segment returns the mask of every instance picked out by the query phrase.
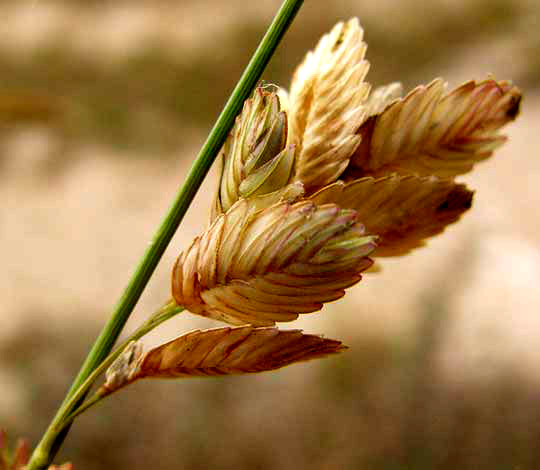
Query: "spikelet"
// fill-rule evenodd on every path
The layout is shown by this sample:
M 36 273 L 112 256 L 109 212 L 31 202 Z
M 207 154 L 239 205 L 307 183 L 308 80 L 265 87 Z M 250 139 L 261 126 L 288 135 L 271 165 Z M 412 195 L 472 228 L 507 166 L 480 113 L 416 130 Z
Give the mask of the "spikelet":
M 315 335 L 303 334 L 301 330 L 280 330 L 274 327 L 256 328 L 249 326 L 229 327 L 193 331 L 148 351 L 143 356 L 141 343 L 130 343 L 125 352 L 117 359 L 121 364 L 113 364 L 106 374 L 106 381 L 99 392 L 103 397 L 141 378 L 179 378 L 247 374 L 279 369 L 293 363 L 315 359 L 344 351 L 346 347 L 339 341 L 328 339 Z M 138 358 L 127 362 L 123 359 L 128 356 Z M 135 357 L 132 350 L 138 351 Z
M 363 81 L 369 68 L 369 64 L 364 58 L 366 46 L 362 40 L 363 32 L 356 18 L 344 23 L 338 23 L 331 32 L 323 36 L 314 51 L 309 52 L 294 74 L 291 85 L 289 101 L 290 142 L 298 145 L 295 167 L 295 179 L 304 183 L 307 193 L 311 193 L 325 185 L 334 182 L 347 166 L 350 158 L 360 142 L 360 137 L 356 132 L 366 117 L 365 101 L 369 92 L 369 85 Z
M 321 309 L 324 302 L 336 300 L 344 295 L 344 289 L 353 285 L 361 279 L 360 273 L 372 264 L 367 256 L 375 247 L 375 236 L 364 236 L 363 227 L 356 222 L 356 212 L 342 209 L 332 204 L 317 206 L 311 201 L 303 201 L 292 204 L 283 202 L 255 213 L 252 201 L 241 199 L 226 213 L 218 217 L 202 236 L 197 237 L 179 257 L 173 270 L 172 291 L 175 301 L 191 312 L 233 324 L 251 324 L 257 326 L 271 326 L 277 321 L 292 321 L 301 313 L 308 313 Z
M 280 110 L 280 102 L 277 92 L 271 87 L 258 87 L 251 98 L 245 102 L 242 112 L 237 119 L 233 129 L 220 153 L 221 167 L 219 187 L 213 208 L 211 219 L 226 211 L 241 197 L 250 197 L 274 192 L 285 186 L 291 178 L 294 159 L 294 146 L 286 146 L 287 136 L 287 114 Z
M 404 98 L 394 102 L 379 114 L 368 119 L 358 131 L 363 140 L 351 160 L 351 166 L 344 175 L 345 178 L 351 175 L 360 176 L 368 175 L 381 176 L 396 172 L 404 174 L 435 175 L 442 177 L 453 177 L 470 171 L 474 164 L 489 157 L 496 148 L 506 141 L 506 137 L 498 133 L 499 128 L 515 118 L 518 112 L 521 95 L 519 89 L 506 81 L 497 82 L 491 79 L 477 83 L 471 80 L 445 95 L 445 83 L 439 78 L 427 85 L 417 87 Z
M 402 85 L 398 81 L 387 85 L 375 88 L 371 93 L 365 104 L 366 108 L 366 115 L 370 117 L 380 113 L 386 109 L 391 103 L 399 98 L 402 93 Z
M 442 232 L 447 225 L 457 221 L 462 214 L 471 207 L 473 193 L 464 186 L 448 179 L 440 179 L 434 176 L 427 177 L 393 175 L 380 178 L 366 177 L 346 183 L 339 181 L 324 188 L 310 198 L 318 205 L 332 202 L 343 208 L 356 210 L 368 234 L 378 234 L 380 238 L 372 256 L 393 256 L 406 254 L 412 249 L 424 245 L 424 239 Z

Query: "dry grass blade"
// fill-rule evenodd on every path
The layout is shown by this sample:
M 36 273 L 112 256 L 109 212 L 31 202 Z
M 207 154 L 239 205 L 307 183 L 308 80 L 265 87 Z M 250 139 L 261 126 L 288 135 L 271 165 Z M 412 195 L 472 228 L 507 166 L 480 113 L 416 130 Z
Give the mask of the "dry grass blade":
M 313 312 L 322 308 L 323 303 L 335 300 L 344 295 L 344 289 L 353 285 L 361 279 L 360 273 L 373 263 L 367 256 L 375 247 L 375 237 L 365 236 L 363 227 L 356 223 L 356 212 L 343 209 L 333 204 L 318 206 L 311 201 L 303 201 L 293 204 L 284 202 L 254 213 L 252 201 L 242 199 L 227 212 L 218 217 L 203 235 L 195 239 L 189 248 L 180 255 L 173 270 L 172 293 L 177 303 L 192 312 L 233 324 L 250 324 L 258 326 L 271 326 L 277 321 L 292 321 L 301 313 Z
M 404 174 L 435 175 L 442 177 L 451 177 L 471 171 L 474 164 L 489 157 L 507 138 L 497 132 L 501 127 L 514 119 L 518 113 L 521 94 L 518 88 L 505 81 L 497 82 L 491 79 L 478 83 L 470 81 L 444 95 L 445 85 L 440 78 L 427 85 L 417 87 L 404 98 L 394 102 L 379 114 L 368 119 L 358 131 L 363 140 L 351 160 L 351 165 L 344 176 L 381 176 L 396 172 Z
M 299 330 L 280 330 L 276 328 L 257 328 L 250 326 L 230 327 L 194 331 L 183 335 L 171 341 L 150 350 L 138 361 L 131 363 L 130 368 L 123 368 L 123 378 L 110 381 L 107 373 L 107 381 L 102 388 L 103 394 L 109 394 L 141 378 L 172 378 L 229 375 L 253 373 L 274 370 L 297 362 L 315 359 L 341 352 L 347 348 L 341 342 L 314 335 L 304 334 Z
M 364 58 L 366 46 L 362 40 L 363 32 L 356 18 L 344 23 L 337 24 L 331 32 L 322 37 L 315 50 L 308 53 L 302 64 L 296 70 L 292 80 L 289 101 L 290 142 L 298 145 L 295 171 L 297 180 L 303 182 L 308 192 L 312 192 L 328 183 L 335 181 L 347 166 L 350 157 L 360 142 L 360 137 L 355 133 L 366 116 L 365 101 L 369 92 L 369 85 L 363 81 L 370 66 Z
M 412 249 L 424 245 L 424 239 L 442 232 L 447 225 L 457 221 L 464 212 L 471 207 L 473 193 L 464 186 L 447 179 L 440 179 L 436 177 L 426 177 L 393 175 L 388 177 L 378 178 L 366 177 L 346 183 L 339 181 L 322 189 L 310 198 L 317 204 L 323 204 L 332 201 L 344 208 L 355 209 L 358 213 L 358 217 L 366 227 L 366 233 L 380 235 L 373 256 L 393 256 L 406 254 Z

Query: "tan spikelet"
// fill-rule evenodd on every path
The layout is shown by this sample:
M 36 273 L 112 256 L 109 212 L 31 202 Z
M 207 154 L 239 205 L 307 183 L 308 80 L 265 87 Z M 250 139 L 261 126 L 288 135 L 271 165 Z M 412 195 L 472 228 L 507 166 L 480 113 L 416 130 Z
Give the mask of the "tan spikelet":
M 412 249 L 424 245 L 424 239 L 442 232 L 446 226 L 458 220 L 462 213 L 471 207 L 473 193 L 461 184 L 457 184 L 451 180 L 434 177 L 426 177 L 394 175 L 380 178 L 365 177 L 348 183 L 337 182 L 322 189 L 310 198 L 317 204 L 324 204 L 331 201 L 343 207 L 356 210 L 366 229 L 366 233 L 380 235 L 373 256 L 393 256 L 406 254 Z
M 280 330 L 274 327 L 257 328 L 250 326 L 241 326 L 192 331 L 146 352 L 139 360 L 132 362 L 129 368 L 116 367 L 114 374 L 107 373 L 107 379 L 100 391 L 101 396 L 107 395 L 142 378 L 179 378 L 257 373 L 282 368 L 293 363 L 315 359 L 342 352 L 347 348 L 339 341 L 302 333 L 302 330 Z M 118 370 L 122 370 L 122 376 L 118 375 Z
M 191 312 L 233 324 L 250 324 L 258 326 L 270 326 L 276 322 L 295 320 L 300 313 L 314 312 L 322 308 L 323 303 L 335 300 L 344 295 L 344 290 L 361 280 L 360 273 L 372 264 L 367 256 L 375 247 L 375 237 L 364 236 L 363 227 L 356 223 L 356 212 L 344 210 L 333 204 L 317 206 L 311 201 L 303 201 L 293 204 L 284 202 L 255 213 L 252 202 L 242 199 L 226 213 L 218 217 L 203 235 L 195 239 L 189 248 L 180 255 L 173 270 L 172 291 L 175 301 Z
M 296 179 L 303 182 L 308 193 L 336 180 L 347 166 L 350 157 L 360 142 L 360 138 L 356 131 L 366 117 L 365 101 L 369 92 L 369 85 L 363 81 L 370 66 L 364 58 L 366 46 L 362 40 L 363 32 L 356 18 L 344 23 L 339 23 L 329 33 L 322 37 L 314 51 L 309 52 L 303 62 L 296 70 L 292 80 L 289 101 L 290 142 L 297 144 L 297 155 L 295 167 Z
M 366 102 L 366 114 L 368 117 L 373 116 L 382 112 L 394 101 L 401 97 L 402 91 L 402 85 L 398 82 L 375 88 L 371 93 Z
M 402 99 L 395 101 L 381 113 L 368 119 L 359 130 L 362 141 L 351 161 L 351 165 L 343 177 L 371 175 L 380 176 L 396 172 L 404 174 L 435 175 L 442 177 L 452 177 L 470 171 L 474 164 L 489 157 L 495 149 L 507 140 L 497 130 L 517 116 L 521 95 L 520 90 L 509 82 L 489 79 L 478 83 L 471 80 L 445 95 L 445 84 L 440 78 L 425 86 L 419 86 Z

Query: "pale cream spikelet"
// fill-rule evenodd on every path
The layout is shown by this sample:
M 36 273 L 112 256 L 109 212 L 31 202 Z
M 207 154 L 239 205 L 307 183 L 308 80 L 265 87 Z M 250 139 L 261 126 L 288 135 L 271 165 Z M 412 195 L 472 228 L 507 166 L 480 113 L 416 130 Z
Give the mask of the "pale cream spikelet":
M 470 171 L 474 164 L 489 157 L 495 149 L 506 141 L 506 137 L 498 132 L 500 128 L 515 118 L 518 112 L 521 95 L 520 90 L 509 82 L 490 79 L 478 83 L 469 81 L 449 93 L 445 93 L 446 86 L 442 79 L 436 79 L 428 85 L 415 88 L 404 98 L 395 101 L 380 113 L 368 119 L 359 130 L 362 140 L 351 161 L 351 166 L 347 171 L 357 176 L 369 175 L 380 176 L 396 172 L 404 174 L 435 175 L 442 177 L 453 177 Z
M 370 94 L 365 104 L 366 108 L 366 116 L 370 117 L 380 113 L 386 109 L 390 104 L 400 98 L 403 91 L 402 85 L 398 81 L 393 83 L 375 88 Z
M 216 196 L 211 219 L 226 211 L 241 197 L 245 198 L 274 192 L 285 186 L 291 178 L 294 160 L 294 145 L 287 146 L 287 115 L 281 108 L 276 87 L 257 87 L 251 98 L 244 103 L 244 107 L 235 124 L 220 153 L 221 169 L 218 192 Z
M 295 179 L 303 183 L 307 193 L 311 193 L 325 185 L 334 182 L 348 165 L 349 159 L 362 139 L 356 132 L 367 116 L 365 103 L 370 87 L 364 80 L 370 66 L 364 58 L 366 46 L 362 40 L 363 32 L 356 17 L 345 23 L 338 23 L 331 32 L 323 36 L 314 50 L 308 53 L 295 72 L 291 84 L 289 100 L 289 122 L 290 142 L 297 144 L 297 155 L 295 165 Z
M 141 342 L 131 343 L 106 373 L 106 381 L 99 391 L 101 396 L 106 396 L 142 378 L 175 378 L 206 377 L 255 373 L 278 369 L 297 362 L 315 359 L 342 352 L 347 348 L 339 341 L 315 335 L 305 334 L 300 330 L 280 330 L 274 327 L 256 328 L 252 326 L 226 327 L 203 330 L 195 330 L 154 348 L 143 354 Z M 133 351 L 137 351 L 135 360 L 125 361 L 126 357 L 135 357 Z
M 374 250 L 376 237 L 364 235 L 363 225 L 358 224 L 355 211 L 342 209 L 334 204 L 316 205 L 309 199 L 295 203 L 282 202 L 258 212 L 253 211 L 253 202 L 241 199 L 222 215 L 180 255 L 173 270 L 172 291 L 175 301 L 191 312 L 233 324 L 251 324 L 257 326 L 269 326 L 277 322 L 295 320 L 300 313 L 314 312 L 322 308 L 323 303 L 335 300 L 344 295 L 344 289 L 353 285 L 361 279 L 361 273 L 373 263 L 367 256 Z
M 412 249 L 422 246 L 426 239 L 442 232 L 446 226 L 457 221 L 463 213 L 471 207 L 473 193 L 467 189 L 465 185 L 456 183 L 450 179 L 441 179 L 435 176 L 421 177 L 414 175 L 394 175 L 380 178 L 366 177 L 346 183 L 339 181 L 322 189 L 310 198 L 317 204 L 334 203 L 343 208 L 356 210 L 359 218 L 365 227 L 366 233 L 379 235 L 377 247 L 371 256 L 394 256 L 406 254 Z

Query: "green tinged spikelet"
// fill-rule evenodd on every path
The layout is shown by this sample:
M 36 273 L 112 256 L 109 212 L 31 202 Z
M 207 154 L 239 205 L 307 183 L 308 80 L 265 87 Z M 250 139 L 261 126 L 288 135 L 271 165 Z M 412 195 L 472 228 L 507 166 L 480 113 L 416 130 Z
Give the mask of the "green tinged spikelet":
M 282 202 L 260 211 L 254 211 L 252 201 L 241 199 L 224 214 L 220 215 L 202 235 L 194 240 L 190 247 L 180 255 L 173 270 L 172 291 L 176 302 L 192 312 L 233 324 L 272 325 L 277 321 L 292 321 L 300 314 L 317 311 L 326 303 L 344 296 L 344 290 L 361 280 L 360 274 L 373 263 L 367 256 L 375 247 L 375 236 L 365 236 L 363 226 L 356 221 L 356 211 L 342 209 L 334 204 L 315 205 L 312 201 L 305 200 L 295 203 Z
M 287 132 L 288 126 L 286 113 L 282 111 L 276 88 L 271 87 L 258 87 L 251 98 L 245 102 L 242 112 L 237 119 L 235 125 L 220 154 L 221 166 L 220 182 L 213 209 L 212 220 L 218 215 L 227 211 L 240 197 L 247 198 L 272 193 L 286 186 L 291 178 L 295 153 L 295 145 L 287 145 Z

